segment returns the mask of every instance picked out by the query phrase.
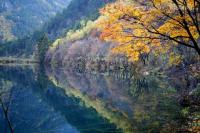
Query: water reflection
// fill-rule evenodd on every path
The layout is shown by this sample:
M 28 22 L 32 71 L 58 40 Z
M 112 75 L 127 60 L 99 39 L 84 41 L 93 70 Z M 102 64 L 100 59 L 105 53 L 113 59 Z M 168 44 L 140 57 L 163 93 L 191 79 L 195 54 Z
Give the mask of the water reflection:
M 165 78 L 159 76 L 153 75 L 144 76 L 135 74 L 132 78 L 126 75 L 107 74 L 78 73 L 65 69 L 46 69 L 46 75 L 36 67 L 11 67 L 5 66 L 0 68 L 0 132 L 5 133 L 13 132 L 18 133 L 45 133 L 111 133 L 143 133 L 150 132 L 154 133 L 159 132 L 176 132 L 180 126 L 179 115 L 180 109 L 176 100 L 177 90 L 171 87 Z
M 116 128 L 116 125 L 109 123 L 109 121 L 100 115 L 92 108 L 87 108 L 79 98 L 68 96 L 66 96 L 64 90 L 56 87 L 50 82 L 45 77 L 42 72 L 39 72 L 37 68 L 23 67 L 11 67 L 5 66 L 0 68 L 0 133 L 7 133 L 11 132 L 20 133 L 45 133 L 43 132 L 50 133 L 98 133 L 121 132 L 121 130 Z
M 128 133 L 139 132 L 143 133 L 148 132 L 176 132 L 180 126 L 179 119 L 179 113 L 180 109 L 176 101 L 176 90 L 169 85 L 165 78 L 153 75 L 145 76 L 140 75 L 136 75 L 130 79 L 118 78 L 119 76 L 114 74 L 112 75 L 93 74 L 83 73 L 78 73 L 70 71 L 66 69 L 60 69 L 52 70 L 48 69 L 47 74 L 50 80 L 57 86 L 64 89 L 66 95 L 70 97 L 75 97 L 80 99 L 87 108 L 92 108 L 96 110 L 96 112 L 106 119 L 111 123 L 115 124 L 117 128 L 122 130 L 122 132 Z

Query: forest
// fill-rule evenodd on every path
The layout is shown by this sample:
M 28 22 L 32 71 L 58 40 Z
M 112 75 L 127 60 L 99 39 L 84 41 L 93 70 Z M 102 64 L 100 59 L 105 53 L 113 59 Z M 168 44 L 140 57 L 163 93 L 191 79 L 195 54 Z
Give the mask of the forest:
M 31 133 L 42 131 L 51 132 L 51 127 L 53 132 L 59 132 L 74 133 L 78 132 L 89 133 L 146 133 L 164 132 L 173 133 L 200 133 L 200 0 L 20 0 L 2 0 L 0 3 L 0 71 L 0 106 L 0 132 L 23 133 L 23 129 L 31 129 Z M 12 109 L 20 112 L 24 112 L 23 117 L 27 118 L 20 123 L 25 124 L 27 119 L 27 125 L 18 126 L 17 119 L 23 119 L 12 112 Z M 47 118 L 43 118 L 37 111 L 38 106 L 42 106 L 40 111 L 48 112 L 49 123 L 45 123 Z M 36 117 L 46 120 L 35 122 L 40 124 L 36 125 L 28 122 L 29 118 Z M 29 100 L 34 100 L 33 107 L 24 102 L 23 97 L 26 97 L 30 95 Z M 16 105 L 27 107 L 27 110 L 34 110 L 33 116 Z M 54 128 L 53 119 L 57 119 L 58 129 Z M 26 76 L 30 81 L 20 83 Z M 27 88 L 30 88 L 22 91 L 18 88 Z M 79 114 L 83 110 L 83 115 Z M 15 103 L 12 99 L 16 99 Z M 51 116 L 51 108 L 53 108 Z M 43 126 L 47 124 L 48 127 Z M 20 92 L 22 93 L 17 97 Z
M 156 62 L 161 62 L 167 66 L 178 66 L 182 64 L 189 64 L 194 66 L 198 63 L 200 50 L 198 43 L 199 43 L 198 7 L 198 3 L 185 3 L 176 6 L 174 2 L 166 6 L 167 1 L 161 2 L 148 2 L 138 5 L 140 3 L 128 1 L 126 2 L 122 1 L 118 1 L 115 3 L 109 4 L 100 10 L 100 16 L 95 21 L 81 21 L 82 26 L 79 30 L 69 30 L 65 37 L 56 40 L 51 46 L 50 51 L 57 49 L 56 52 L 59 52 L 59 47 L 63 50 L 62 46 L 68 49 L 71 42 L 73 47 L 78 47 L 70 50 L 65 50 L 73 53 L 73 49 L 76 50 L 74 55 L 84 53 L 79 57 L 87 58 L 83 55 L 89 56 L 87 50 L 95 54 L 90 57 L 96 56 L 100 58 L 103 56 L 111 57 L 120 56 L 124 56 L 124 60 L 127 60 L 136 64 L 141 62 L 142 60 L 143 64 L 150 63 L 159 64 Z M 92 41 L 93 37 L 103 43 L 109 43 L 109 46 L 104 46 L 112 48 L 105 48 L 101 44 L 102 48 L 98 48 L 94 45 L 88 47 L 89 43 L 82 42 L 87 46 L 76 46 L 82 44 L 78 43 L 84 40 Z M 104 55 L 97 55 L 96 51 Z M 195 12 L 193 14 L 193 8 L 195 8 Z M 93 46 L 98 50 L 93 50 Z M 135 9 L 131 7 L 135 5 Z M 103 49 L 108 49 L 107 52 Z M 60 60 L 58 58 L 54 61 Z

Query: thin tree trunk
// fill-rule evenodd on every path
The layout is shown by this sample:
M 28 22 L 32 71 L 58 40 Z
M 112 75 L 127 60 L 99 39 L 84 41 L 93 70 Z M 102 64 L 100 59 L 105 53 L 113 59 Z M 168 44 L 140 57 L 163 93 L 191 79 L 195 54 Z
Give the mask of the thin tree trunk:
M 14 129 L 12 127 L 11 121 L 10 121 L 8 116 L 8 112 L 5 108 L 2 100 L 0 97 L 0 101 L 2 108 L 2 109 L 4 113 L 5 118 L 7 122 L 11 133 L 14 133 Z

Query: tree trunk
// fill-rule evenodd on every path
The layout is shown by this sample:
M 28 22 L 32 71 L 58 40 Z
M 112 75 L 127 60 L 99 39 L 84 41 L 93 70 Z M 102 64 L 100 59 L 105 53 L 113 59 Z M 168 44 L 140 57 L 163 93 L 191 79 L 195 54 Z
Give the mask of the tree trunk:
M 200 57 L 200 48 L 199 47 L 195 47 L 195 49 L 197 52 Z

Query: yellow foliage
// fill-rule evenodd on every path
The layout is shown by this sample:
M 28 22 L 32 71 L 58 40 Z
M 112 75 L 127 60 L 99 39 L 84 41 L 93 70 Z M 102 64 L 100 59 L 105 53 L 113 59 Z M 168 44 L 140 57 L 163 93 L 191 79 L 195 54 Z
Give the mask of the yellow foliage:
M 61 39 L 58 39 L 51 45 L 50 50 L 51 50 L 55 49 L 60 43 L 61 45 L 60 41 L 61 43 Z
M 55 50 L 55 47 L 56 49 L 59 45 L 64 43 L 65 42 L 71 41 L 75 41 L 79 39 L 81 39 L 90 33 L 92 29 L 94 29 L 96 26 L 96 21 L 89 21 L 85 23 L 84 21 L 81 21 L 81 25 L 83 26 L 82 28 L 74 31 L 72 30 L 68 31 L 66 37 L 58 39 L 51 45 L 50 50 Z
M 179 65 L 181 63 L 181 59 L 182 60 L 180 55 L 175 55 L 175 53 L 170 53 L 169 60 L 169 65 Z
M 67 33 L 66 40 L 69 41 L 74 41 L 82 38 L 86 36 L 84 35 L 87 35 L 96 25 L 95 26 L 95 22 L 92 21 L 88 21 L 85 26 L 81 29 L 74 31 L 70 31 Z
M 190 45 L 191 37 L 183 24 L 184 20 L 188 24 L 188 28 L 194 39 L 199 39 L 199 34 L 189 14 L 185 14 L 181 15 L 177 13 L 178 9 L 175 3 L 171 0 L 157 0 L 141 2 L 142 3 L 124 0 L 119 0 L 114 3 L 108 4 L 104 8 L 100 10 L 101 16 L 97 21 L 98 28 L 102 31 L 101 38 L 108 41 L 112 41 L 120 43 L 112 50 L 116 53 L 124 53 L 133 61 L 137 61 L 142 53 L 147 53 L 151 52 L 157 55 L 168 52 L 183 40 L 186 45 Z M 192 10 L 194 7 L 194 0 L 186 0 L 187 4 L 186 5 L 189 10 Z M 182 4 L 183 0 L 179 0 L 181 1 L 177 1 L 181 10 L 186 6 Z M 178 57 L 172 58 L 170 62 L 175 62 L 180 58 Z M 171 17 L 165 17 L 169 15 Z

